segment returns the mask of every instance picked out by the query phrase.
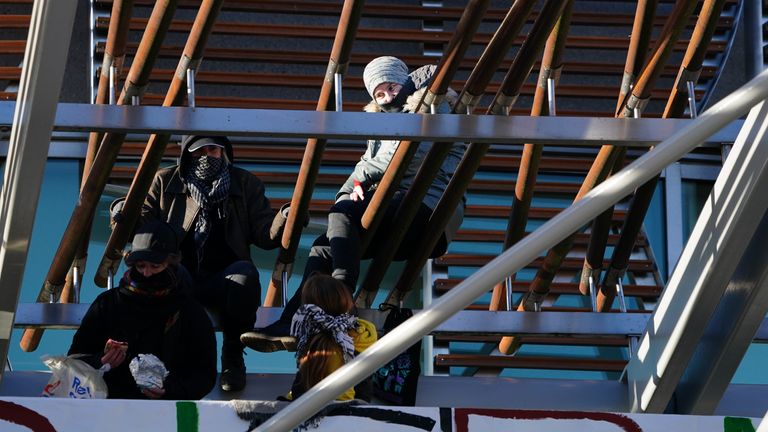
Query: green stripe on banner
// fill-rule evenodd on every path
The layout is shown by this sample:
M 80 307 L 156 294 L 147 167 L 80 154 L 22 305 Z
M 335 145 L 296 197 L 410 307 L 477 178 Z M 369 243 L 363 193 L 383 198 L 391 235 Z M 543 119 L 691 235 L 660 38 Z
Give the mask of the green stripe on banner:
M 196 403 L 187 401 L 178 401 L 176 404 L 177 432 L 198 432 L 198 424 L 199 416 Z
M 751 419 L 747 418 L 735 417 L 724 417 L 724 432 L 755 432 L 755 429 L 752 423 Z

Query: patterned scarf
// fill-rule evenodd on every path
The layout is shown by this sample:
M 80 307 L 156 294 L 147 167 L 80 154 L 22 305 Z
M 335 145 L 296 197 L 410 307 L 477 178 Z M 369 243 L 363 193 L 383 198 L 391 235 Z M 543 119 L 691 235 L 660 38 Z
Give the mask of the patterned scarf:
M 306 304 L 301 306 L 294 315 L 292 320 L 290 334 L 298 339 L 296 355 L 297 359 L 304 355 L 309 340 L 315 335 L 324 332 L 330 335 L 339 345 L 342 351 L 345 363 L 351 360 L 354 356 L 354 344 L 352 338 L 348 333 L 349 331 L 357 328 L 357 318 L 347 313 L 336 316 L 331 316 L 318 306 L 313 304 Z
M 211 212 L 218 208 L 220 218 L 224 217 L 224 206 L 220 205 L 228 196 L 230 185 L 230 174 L 227 162 L 222 158 L 204 156 L 193 159 L 183 175 L 183 179 L 190 192 L 192 199 L 200 206 L 200 212 L 195 225 L 194 236 L 198 257 L 198 263 L 202 258 L 202 250 L 211 229 Z
M 386 104 L 378 104 L 382 111 L 392 113 L 397 113 L 402 112 L 407 101 L 407 98 L 416 91 L 415 85 L 412 79 L 410 78 L 403 84 L 401 89 L 398 94 L 393 100 Z
M 175 272 L 168 268 L 160 272 L 149 277 L 145 277 L 134 268 L 128 268 L 120 282 L 121 287 L 130 292 L 139 295 L 151 297 L 163 297 L 168 295 L 178 286 L 178 280 Z

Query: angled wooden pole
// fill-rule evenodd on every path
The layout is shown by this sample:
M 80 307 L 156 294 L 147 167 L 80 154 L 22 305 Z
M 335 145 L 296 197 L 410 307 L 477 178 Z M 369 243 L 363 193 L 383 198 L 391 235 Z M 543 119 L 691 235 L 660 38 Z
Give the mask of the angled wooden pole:
M 123 250 L 133 231 L 140 214 L 142 206 L 171 136 L 167 134 L 152 134 L 148 141 L 119 216 L 115 221 L 115 226 L 109 238 L 94 279 L 97 286 L 106 287 L 110 274 L 114 275 L 120 263 Z M 217 19 L 223 0 L 204 0 L 201 4 L 186 43 L 180 60 L 164 100 L 162 106 L 177 106 L 183 103 L 186 90 L 187 70 L 198 70 L 208 38 Z
M 95 157 L 86 183 L 83 187 L 67 227 L 63 235 L 44 283 L 37 298 L 37 302 L 48 302 L 59 298 L 68 270 L 70 268 L 86 224 L 90 222 L 126 134 L 122 133 L 106 133 Z M 149 80 L 150 73 L 176 8 L 177 0 L 161 0 L 156 2 L 119 99 L 118 104 L 127 105 L 140 98 Z M 26 351 L 36 350 L 43 333 L 43 329 L 28 329 L 24 333 L 20 342 L 21 348 Z
M 387 303 L 398 304 L 409 292 L 434 247 L 437 243 L 454 210 L 461 200 L 489 145 L 482 143 L 471 143 L 457 170 L 432 215 L 423 240 L 407 265 L 387 299 Z M 535 62 L 544 47 L 548 37 L 559 18 L 567 0 L 549 0 L 544 6 L 529 35 L 518 52 L 495 100 L 500 101 L 499 94 L 517 95 Z M 492 105 L 488 110 L 488 114 L 494 114 Z
M 112 8 L 108 32 L 99 79 L 96 96 L 94 103 L 99 104 L 110 104 L 110 69 L 116 70 L 118 76 L 123 67 L 126 50 L 127 37 L 133 5 L 133 0 L 114 0 Z M 91 220 L 86 225 L 76 252 L 74 260 L 65 280 L 60 299 L 62 303 L 79 301 L 75 285 L 80 286 L 86 265 L 88 248 L 90 241 L 90 234 L 93 221 Z M 84 163 L 81 184 L 81 191 L 86 182 L 100 143 L 104 133 L 96 132 L 90 132 Z
M 264 302 L 264 306 L 278 306 L 286 300 L 283 296 L 281 288 L 286 285 L 291 272 L 302 230 L 302 222 L 308 214 L 310 202 L 320 165 L 326 141 L 310 138 L 307 143 L 291 201 L 289 213 L 282 239 L 281 246 Z M 345 0 L 340 17 L 334 42 L 317 105 L 316 111 L 325 111 L 334 109 L 335 102 L 331 96 L 334 88 L 335 74 L 342 76 L 346 73 L 353 44 L 364 4 L 364 0 Z
M 677 2 L 664 27 L 654 50 L 626 101 L 618 112 L 617 117 L 626 117 L 634 115 L 635 109 L 642 111 L 650 96 L 651 90 L 662 70 L 667 58 L 672 51 L 673 47 L 693 8 L 698 3 L 694 0 Z M 571 249 L 576 232 L 549 250 L 529 289 L 522 300 L 521 307 L 527 310 L 535 310 L 549 292 L 549 287 L 565 256 Z M 602 146 L 585 179 L 575 199 L 579 200 L 594 187 L 603 181 L 623 158 L 624 148 L 608 144 Z
M 663 114 L 663 118 L 674 118 L 682 116 L 687 105 L 687 98 L 696 96 L 688 94 L 687 82 L 691 81 L 695 83 L 700 73 L 705 55 L 726 0 L 705 0 L 703 4 L 695 27 L 677 77 Z M 598 311 L 609 311 L 616 294 L 615 287 L 618 280 L 625 274 L 634 245 L 643 223 L 658 181 L 658 175 L 638 188 L 633 197 L 617 244 L 614 249 L 608 269 L 603 279 L 597 295 L 597 301 Z

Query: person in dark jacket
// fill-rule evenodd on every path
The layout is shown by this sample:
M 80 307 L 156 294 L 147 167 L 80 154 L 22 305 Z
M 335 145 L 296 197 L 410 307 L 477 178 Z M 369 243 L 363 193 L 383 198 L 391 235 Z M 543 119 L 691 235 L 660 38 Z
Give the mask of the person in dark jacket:
M 205 306 L 218 313 L 223 334 L 220 386 L 225 391 L 241 391 L 245 385 L 245 367 L 243 359 L 243 345 L 239 339 L 240 334 L 253 328 L 261 296 L 261 288 L 258 272 L 251 259 L 250 246 L 255 245 L 266 250 L 278 247 L 288 211 L 275 212 L 271 207 L 262 181 L 246 170 L 233 166 L 233 152 L 231 142 L 224 136 L 193 136 L 183 139 L 178 165 L 158 170 L 141 212 L 143 220 L 164 220 L 172 225 L 181 239 L 182 264 L 191 274 L 195 298 Z
M 329 274 L 341 281 L 354 293 L 359 275 L 360 259 L 373 257 L 377 245 L 386 241 L 397 221 L 395 215 L 433 143 L 427 142 L 420 143 L 392 199 L 385 209 L 385 215 L 366 251 L 360 250 L 361 218 L 401 141 L 390 139 L 372 139 L 367 142 L 366 151 L 336 195 L 336 202 L 329 212 L 327 232 L 315 240 L 311 249 L 302 281 L 295 295 L 291 298 L 278 321 L 262 329 L 244 334 L 240 338 L 249 347 L 258 351 L 267 352 L 295 348 L 294 338 L 288 334 L 291 318 L 301 304 L 301 290 L 308 276 L 316 272 Z M 396 57 L 384 56 L 372 60 L 365 68 L 363 75 L 365 86 L 373 100 L 364 108 L 366 112 L 418 113 L 420 102 L 436 69 L 434 65 L 423 66 L 409 73 L 406 64 Z M 466 149 L 466 143 L 455 143 L 430 186 L 394 257 L 397 261 L 408 259 L 417 248 L 415 247 L 422 239 L 431 215 L 446 188 Z M 441 256 L 463 220 L 464 202 L 458 205 L 431 256 Z M 457 94 L 450 89 L 445 101 L 438 106 L 436 112 L 449 113 L 450 103 L 456 100 Z
M 111 369 L 104 374 L 109 398 L 130 399 L 201 399 L 211 391 L 216 381 L 216 342 L 213 327 L 206 312 L 179 283 L 178 270 L 179 255 L 175 231 L 167 224 L 159 221 L 145 224 L 138 229 L 133 239 L 133 249 L 125 260 L 128 267 L 117 288 L 106 291 L 97 296 L 89 308 L 73 338 L 69 354 L 84 354 L 83 359 L 97 369 L 108 363 Z M 169 373 L 163 382 L 162 388 L 140 389 L 129 369 L 129 362 L 140 354 L 153 354 L 162 361 Z

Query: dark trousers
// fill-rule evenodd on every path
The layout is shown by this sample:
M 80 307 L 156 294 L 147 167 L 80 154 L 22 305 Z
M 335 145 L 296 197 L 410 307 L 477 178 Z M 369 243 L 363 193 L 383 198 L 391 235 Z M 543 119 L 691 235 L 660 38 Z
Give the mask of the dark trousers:
M 251 261 L 244 260 L 234 262 L 221 271 L 206 275 L 199 275 L 193 276 L 193 295 L 204 306 L 212 310 L 218 314 L 221 328 L 223 333 L 223 351 L 230 350 L 242 350 L 243 346 L 239 338 L 242 333 L 252 330 L 256 319 L 256 312 L 260 303 L 261 293 L 258 271 Z
M 328 216 L 328 228 L 326 234 L 319 236 L 313 243 L 299 288 L 286 305 L 280 320 L 290 322 L 294 313 L 301 305 L 301 294 L 303 286 L 308 277 L 317 272 L 329 274 L 345 283 L 353 295 L 359 276 L 360 260 L 371 258 L 377 254 L 377 246 L 384 244 L 398 222 L 395 218 L 395 214 L 404 196 L 404 192 L 397 192 L 385 211 L 384 217 L 366 251 L 361 251 L 360 238 L 362 232 L 361 219 L 369 203 L 369 195 L 364 201 L 340 200 L 331 209 Z M 393 258 L 397 261 L 409 259 L 415 251 L 417 245 L 421 242 L 432 211 L 428 206 L 421 204 Z M 447 241 L 443 235 L 430 255 L 433 257 L 442 255 L 447 250 Z

